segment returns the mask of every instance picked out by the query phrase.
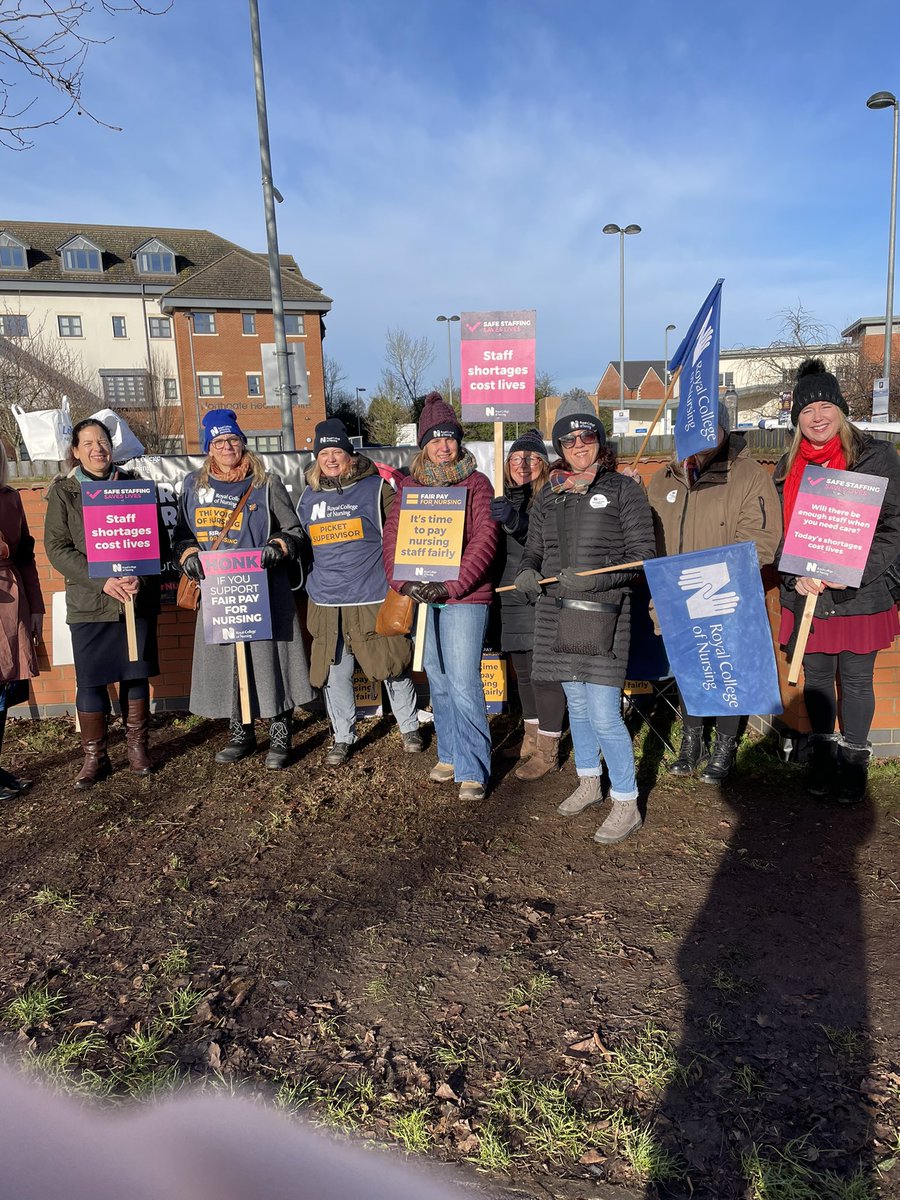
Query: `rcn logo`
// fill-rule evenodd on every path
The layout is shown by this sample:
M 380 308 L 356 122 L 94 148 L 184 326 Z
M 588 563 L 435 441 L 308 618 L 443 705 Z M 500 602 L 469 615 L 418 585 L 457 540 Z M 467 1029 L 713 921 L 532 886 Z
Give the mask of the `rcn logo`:
M 695 593 L 686 601 L 688 613 L 692 619 L 726 615 L 734 613 L 741 599 L 735 591 L 722 592 L 721 590 L 730 580 L 727 564 L 722 562 L 681 571 L 678 582 L 682 591 Z
M 807 561 L 806 566 L 806 570 L 810 575 L 814 576 L 818 571 L 818 567 L 815 562 Z
M 421 567 L 415 567 L 415 573 L 417 577 L 424 576 L 425 572 L 425 568 Z
M 326 500 L 313 505 L 310 518 L 311 521 L 316 521 L 324 519 L 326 515 L 327 505 Z
M 235 641 L 235 629 L 232 627 L 224 627 L 222 630 L 222 635 L 224 640 L 228 640 Z
M 496 410 L 492 407 L 485 407 L 485 414 L 486 418 L 490 418 L 494 416 Z

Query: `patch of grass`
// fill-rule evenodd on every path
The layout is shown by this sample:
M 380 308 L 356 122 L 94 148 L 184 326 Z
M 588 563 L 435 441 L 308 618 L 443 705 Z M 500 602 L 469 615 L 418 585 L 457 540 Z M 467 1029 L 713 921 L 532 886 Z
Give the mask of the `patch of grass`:
M 820 1025 L 835 1055 L 852 1060 L 858 1059 L 866 1049 L 867 1040 L 864 1034 L 856 1030 L 838 1028 Z
M 307 1107 L 315 1101 L 319 1094 L 319 1088 L 317 1082 L 309 1076 L 303 1076 L 298 1081 L 283 1079 L 276 1090 L 274 1101 L 276 1107 L 286 1111 L 295 1111 Z
M 195 714 L 190 714 L 183 717 L 175 717 L 171 720 L 172 727 L 189 731 L 203 724 L 204 718 Z
M 121 1050 L 129 1070 L 138 1073 L 153 1069 L 158 1065 L 160 1057 L 164 1050 L 166 1039 L 165 1031 L 158 1026 L 151 1025 L 144 1031 L 136 1030 L 124 1037 Z
M 358 1098 L 343 1092 L 339 1083 L 330 1089 L 320 1091 L 316 1099 L 316 1107 L 315 1124 L 347 1132 L 357 1129 L 362 1121 Z
M 644 1092 L 660 1091 L 673 1080 L 683 1083 L 691 1082 L 699 1073 L 699 1063 L 694 1059 L 688 1064 L 680 1064 L 676 1056 L 673 1037 L 666 1030 L 648 1021 L 637 1033 L 623 1040 L 612 1049 L 609 1057 L 595 1068 L 595 1074 L 601 1084 L 631 1087 Z
M 475 1156 L 471 1160 L 486 1170 L 506 1171 L 512 1163 L 512 1155 L 507 1145 L 489 1121 L 478 1133 L 479 1143 Z
M 397 1141 L 401 1143 L 407 1153 L 424 1153 L 429 1149 L 433 1136 L 427 1122 L 427 1113 L 422 1109 L 414 1109 L 408 1113 L 398 1116 L 390 1126 L 390 1133 Z
M 77 912 L 79 897 L 69 893 L 62 893 L 53 888 L 45 886 L 39 889 L 32 898 L 32 904 L 39 908 L 51 908 L 61 913 L 72 914 Z
M 161 1020 L 169 1035 L 177 1032 L 189 1023 L 196 1009 L 204 997 L 205 992 L 186 986 L 176 990 L 169 1001 L 161 1010 Z
M 448 1071 L 459 1069 L 466 1065 L 471 1046 L 471 1039 L 466 1039 L 465 1043 L 435 1046 L 432 1051 L 432 1056 L 436 1064 Z
M 763 1090 L 763 1080 L 757 1071 L 748 1064 L 742 1064 L 732 1073 L 732 1078 L 737 1087 L 749 1098 L 757 1094 Z
M 685 1168 L 681 1160 L 663 1147 L 656 1137 L 651 1123 L 643 1121 L 619 1109 L 612 1117 L 608 1129 L 608 1145 L 627 1161 L 634 1172 L 644 1183 L 663 1183 L 685 1177 Z
M 385 1002 L 390 999 L 391 991 L 390 985 L 387 979 L 382 975 L 371 980 L 364 988 L 363 992 L 364 998 L 377 1002 Z
M 292 827 L 293 823 L 293 815 L 289 808 L 271 810 L 265 819 L 255 822 L 249 834 L 250 842 L 268 842 L 274 839 L 276 835 Z
M 28 750 L 37 755 L 43 755 L 50 754 L 64 747 L 70 739 L 70 726 L 63 722 L 42 720 L 40 721 L 19 722 L 24 728 L 17 730 L 19 743 Z
M 789 1142 L 782 1148 L 755 1145 L 741 1156 L 741 1167 L 748 1185 L 750 1200 L 874 1200 L 874 1192 L 864 1173 L 860 1171 L 846 1178 L 831 1172 L 815 1172 L 806 1161 L 807 1138 L 799 1138 Z
M 49 1025 L 54 1018 L 67 1011 L 64 995 L 61 991 L 51 992 L 47 986 L 33 986 L 11 1001 L 2 1012 L 3 1022 L 15 1028 L 26 1028 Z
M 505 1120 L 519 1135 L 526 1146 L 544 1160 L 560 1163 L 580 1157 L 588 1143 L 588 1122 L 571 1101 L 565 1082 L 554 1080 L 547 1082 L 525 1079 L 516 1072 L 511 1072 L 502 1079 L 491 1095 L 488 1108 L 492 1114 Z
M 188 955 L 187 950 L 179 946 L 175 946 L 160 957 L 158 964 L 158 969 L 161 977 L 165 979 L 171 979 L 185 974 L 188 968 Z
M 724 968 L 717 968 L 710 977 L 710 985 L 717 990 L 724 996 L 735 997 L 746 995 L 753 990 L 751 984 Z
M 86 1059 L 104 1059 L 109 1049 L 106 1039 L 95 1030 L 81 1037 L 67 1036 L 54 1046 L 41 1053 L 30 1053 L 22 1059 L 22 1070 L 38 1074 L 57 1091 L 71 1094 L 101 1097 L 108 1096 L 114 1086 L 114 1079 L 109 1076 L 104 1077 L 92 1066 L 86 1065 Z
M 503 1006 L 505 1011 L 512 1012 L 525 1006 L 533 1010 L 539 1007 L 556 985 L 557 981 L 554 976 L 546 972 L 538 971 L 521 984 L 517 985 L 511 989 L 507 995 Z

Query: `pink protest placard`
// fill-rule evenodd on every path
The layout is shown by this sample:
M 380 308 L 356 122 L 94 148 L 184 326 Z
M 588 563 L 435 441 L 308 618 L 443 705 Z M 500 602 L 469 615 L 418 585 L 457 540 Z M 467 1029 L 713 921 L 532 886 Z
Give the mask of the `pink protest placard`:
M 461 406 L 463 421 L 504 421 L 533 422 L 535 414 L 535 358 L 536 312 L 532 310 L 461 313 Z
M 155 483 L 148 481 L 134 480 L 118 481 L 107 482 L 86 481 L 81 484 L 86 548 L 90 578 L 107 578 L 115 576 L 150 575 L 160 573 L 160 552 Z
M 787 531 L 779 567 L 782 572 L 814 578 L 851 587 L 858 587 L 862 578 L 888 482 L 884 477 L 808 465 L 805 469 Z

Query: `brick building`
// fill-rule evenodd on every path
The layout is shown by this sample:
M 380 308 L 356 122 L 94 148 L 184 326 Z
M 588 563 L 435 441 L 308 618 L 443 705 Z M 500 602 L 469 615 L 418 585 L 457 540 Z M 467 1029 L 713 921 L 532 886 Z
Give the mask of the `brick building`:
M 233 407 L 256 449 L 281 449 L 281 418 L 276 389 L 273 318 L 267 259 L 206 230 L 0 221 L 0 348 L 40 374 L 62 345 L 70 362 L 81 368 L 70 391 L 87 410 L 104 406 L 120 410 L 153 450 L 173 453 L 198 450 L 198 428 L 204 410 Z M 283 254 L 281 274 L 293 389 L 294 436 L 299 449 L 311 444 L 314 425 L 324 417 L 323 320 L 332 303 L 319 286 L 305 278 L 293 257 Z

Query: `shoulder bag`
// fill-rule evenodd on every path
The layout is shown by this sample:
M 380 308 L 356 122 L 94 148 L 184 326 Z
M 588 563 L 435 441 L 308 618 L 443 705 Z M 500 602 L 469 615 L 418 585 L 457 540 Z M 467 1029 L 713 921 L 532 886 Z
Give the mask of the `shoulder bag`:
M 178 586 L 176 597 L 176 606 L 196 613 L 200 604 L 200 585 L 193 579 L 182 573 Z M 217 550 L 244 507 L 252 489 L 252 481 L 240 501 L 232 511 L 225 525 L 210 547 L 210 551 Z

